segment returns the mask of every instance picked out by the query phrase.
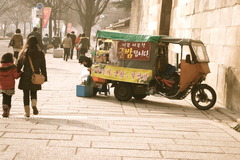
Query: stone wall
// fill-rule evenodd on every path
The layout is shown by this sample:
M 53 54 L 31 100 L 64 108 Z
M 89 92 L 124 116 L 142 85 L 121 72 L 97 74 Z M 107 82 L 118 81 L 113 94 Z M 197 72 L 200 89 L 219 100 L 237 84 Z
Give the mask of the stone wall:
M 216 90 L 218 98 L 218 102 L 228 108 L 236 110 L 240 112 L 240 58 L 239 60 L 240 48 L 240 0 L 173 0 L 171 15 L 170 36 L 184 38 L 200 39 L 205 43 L 209 56 L 211 62 L 210 65 L 211 72 L 208 76 L 206 82 Z M 160 32 L 160 23 L 162 0 L 133 0 L 130 30 L 133 33 L 158 35 Z
M 131 15 L 130 28 L 130 33 L 148 34 L 151 35 L 157 35 L 159 34 L 159 30 L 160 18 L 161 14 L 159 14 L 161 9 L 161 5 L 160 0 L 133 0 L 132 5 Z
M 174 0 L 172 11 L 170 35 L 176 37 L 183 37 L 202 40 L 205 44 L 207 49 L 211 63 L 210 64 L 211 73 L 207 76 L 207 83 L 214 87 L 217 93 L 218 97 L 218 102 L 227 107 L 233 109 L 240 111 L 240 99 L 238 98 L 240 95 L 240 60 L 238 56 L 240 52 L 240 0 Z

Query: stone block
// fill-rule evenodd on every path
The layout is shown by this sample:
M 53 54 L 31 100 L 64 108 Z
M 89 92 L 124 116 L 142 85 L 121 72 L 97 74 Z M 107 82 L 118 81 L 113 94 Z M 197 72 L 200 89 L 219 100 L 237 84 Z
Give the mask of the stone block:
M 202 18 L 206 18 L 207 16 L 207 27 L 218 27 L 219 26 L 220 16 L 220 10 L 215 10 L 207 13 L 209 14 L 205 17 Z
M 201 38 L 200 38 L 203 42 L 204 43 L 206 44 L 210 42 L 210 33 L 211 29 L 205 29 L 207 28 L 201 30 Z
M 221 16 L 220 21 L 220 26 L 231 26 L 232 24 L 232 20 L 233 8 L 231 7 L 227 7 L 229 8 L 224 8 L 220 9 L 220 18 Z
M 190 15 L 194 14 L 194 9 L 195 9 L 194 5 L 194 1 L 190 0 L 192 1 L 189 1 L 186 5 L 185 15 Z
M 219 8 L 224 8 L 232 6 L 238 2 L 236 1 L 240 1 L 238 0 L 219 0 L 218 3 Z
M 12 138 L 12 139 L 16 138 L 27 139 L 27 138 L 34 139 L 39 139 L 44 140 L 49 139 L 47 140 L 51 139 L 56 140 L 56 139 L 63 140 L 71 140 L 72 136 L 73 135 L 69 135 L 53 134 L 40 134 L 24 133 L 7 133 L 3 136 L 1 137 L 6 138 Z
M 240 5 L 237 5 L 233 7 L 232 23 L 232 25 L 238 25 L 239 27 L 240 23 Z
M 133 149 L 146 150 L 150 150 L 149 145 L 146 143 L 142 143 L 138 142 L 134 143 L 124 142 L 126 143 L 116 142 L 92 142 L 92 148 L 113 149 Z
M 240 157 L 237 155 L 231 156 L 231 158 L 230 157 L 228 154 L 222 154 L 222 152 L 220 151 L 216 153 L 210 153 L 212 154 L 208 153 L 208 154 L 204 152 L 190 152 L 174 151 L 163 151 L 161 152 L 164 158 L 166 159 L 237 159 Z
M 195 39 L 199 40 L 201 36 L 201 29 L 192 29 L 192 34 L 191 38 L 194 39 Z
M 207 17 L 203 17 L 202 14 L 203 13 L 198 13 L 200 14 L 194 14 L 192 17 L 192 28 L 201 28 L 202 27 L 202 23 L 205 21 L 203 20 Z
M 53 52 L 53 57 L 56 58 L 62 58 L 63 56 L 63 51 L 64 53 L 63 49 L 54 49 Z
M 233 46 L 237 44 L 238 36 L 238 28 L 236 27 L 229 27 L 226 29 L 225 43 L 226 45 L 230 45 Z
M 239 59 L 238 55 L 239 51 L 239 47 L 233 46 L 224 46 L 223 48 L 223 52 L 222 54 L 226 55 L 224 59 L 224 64 L 228 66 L 231 66 L 235 68 L 236 67 L 240 67 Z
M 202 4 L 203 0 L 195 0 L 195 13 L 198 13 L 203 12 L 204 8 L 204 4 L 203 2 Z
M 113 156 L 130 157 L 141 157 L 141 159 L 146 158 L 152 157 L 150 158 L 152 159 L 156 158 L 160 159 L 162 158 L 159 152 L 160 151 L 143 150 L 124 149 L 102 149 L 86 148 L 82 148 L 77 150 L 76 156 L 79 155 L 96 155 L 96 157 L 103 156 L 108 157 Z
M 193 17 L 192 19 L 193 16 L 188 16 L 184 17 L 184 27 L 188 29 L 191 29 L 192 27 L 192 21 Z
M 211 10 L 217 9 L 217 4 L 218 6 L 217 2 L 220 0 L 212 0 L 210 1 L 209 2 L 208 9 Z
M 216 91 L 218 98 L 217 96 L 218 102 L 220 102 L 221 104 L 225 104 L 226 100 L 226 96 L 225 98 L 226 92 L 226 86 L 225 82 L 226 74 L 226 66 L 224 65 L 218 65 L 218 69 L 216 70 L 217 74 L 217 76 Z
M 216 45 L 224 45 L 225 41 L 225 37 L 226 39 L 225 35 L 226 31 L 225 28 L 212 28 L 210 31 L 210 43 Z
M 215 89 L 218 87 L 216 86 L 218 79 L 217 81 L 218 68 L 218 64 L 214 62 L 210 62 L 209 64 L 210 72 L 207 76 L 206 83 L 207 81 L 207 85 L 208 84 Z
M 240 81 L 239 83 L 240 75 L 240 69 L 238 68 L 229 67 L 227 71 L 226 80 L 227 89 L 226 96 L 226 100 L 227 108 L 233 109 L 235 110 L 240 111 L 240 101 L 239 97 L 240 93 Z
M 76 141 L 70 140 L 72 141 L 58 140 L 50 140 L 48 144 L 48 146 L 55 147 L 70 147 L 68 148 L 73 147 L 71 148 L 76 147 L 82 147 L 86 148 L 91 146 L 91 141 Z
M 237 28 L 237 46 L 240 46 L 240 24 Z

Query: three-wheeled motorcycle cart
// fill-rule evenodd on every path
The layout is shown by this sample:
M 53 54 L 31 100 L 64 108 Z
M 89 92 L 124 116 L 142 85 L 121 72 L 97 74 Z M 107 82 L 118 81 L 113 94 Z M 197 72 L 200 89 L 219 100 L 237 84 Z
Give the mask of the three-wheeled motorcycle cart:
M 204 110 L 212 108 L 216 101 L 216 94 L 213 88 L 206 84 L 202 84 L 210 70 L 208 65 L 209 59 L 204 44 L 198 40 L 175 38 L 160 35 L 158 36 L 132 34 L 108 31 L 97 31 L 97 40 L 95 56 L 93 58 L 94 63 L 91 69 L 91 73 L 96 85 L 95 93 L 100 90 L 105 92 L 110 83 L 114 90 L 114 96 L 120 101 L 128 101 L 133 97 L 136 99 L 142 99 L 149 95 L 160 95 L 172 99 L 184 99 L 190 92 L 193 105 L 199 109 Z M 173 53 L 176 54 L 175 59 L 172 58 Z M 178 54 L 174 53 L 177 49 Z

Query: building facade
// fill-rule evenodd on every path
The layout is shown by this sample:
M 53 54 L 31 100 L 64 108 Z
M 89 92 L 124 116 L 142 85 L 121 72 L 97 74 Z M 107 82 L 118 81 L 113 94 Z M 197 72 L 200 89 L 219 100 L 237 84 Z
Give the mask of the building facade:
M 179 38 L 189 38 L 202 40 L 205 43 L 210 60 L 210 66 L 211 72 L 205 81 L 214 88 L 217 93 L 218 103 L 229 108 L 240 112 L 240 58 L 237 56 L 240 56 L 240 0 L 133 0 L 132 5 L 131 18 L 129 32 L 131 33 L 159 35 L 168 35 Z

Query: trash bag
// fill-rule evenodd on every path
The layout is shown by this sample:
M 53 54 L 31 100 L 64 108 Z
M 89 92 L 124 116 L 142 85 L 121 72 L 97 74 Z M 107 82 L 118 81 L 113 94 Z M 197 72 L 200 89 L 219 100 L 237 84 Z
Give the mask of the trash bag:
M 90 74 L 90 72 L 89 72 L 87 67 L 83 67 L 83 69 L 81 75 L 81 81 L 82 83 L 86 82 L 88 77 Z

